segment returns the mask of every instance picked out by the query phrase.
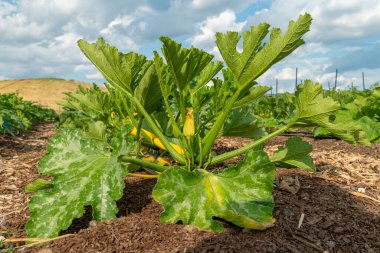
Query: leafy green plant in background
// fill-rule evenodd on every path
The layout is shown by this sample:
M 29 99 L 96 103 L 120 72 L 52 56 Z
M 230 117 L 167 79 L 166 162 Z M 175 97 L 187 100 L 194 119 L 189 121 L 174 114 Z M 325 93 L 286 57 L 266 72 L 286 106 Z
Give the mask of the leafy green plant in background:
M 347 141 L 352 142 L 350 135 L 342 134 L 339 129 L 349 127 L 354 133 L 353 129 L 356 129 L 356 132 L 364 132 L 371 143 L 379 140 L 380 136 L 379 120 L 380 110 L 379 100 L 376 96 L 379 92 L 379 87 L 374 87 L 360 92 L 356 89 L 337 91 L 339 90 L 323 90 L 323 96 L 332 98 L 342 106 L 342 110 L 338 112 L 335 116 L 330 117 L 326 122 L 329 126 L 330 130 L 324 127 L 310 128 L 305 130 L 313 133 L 314 137 L 333 137 L 343 139 Z M 263 127 L 269 132 L 272 132 L 287 124 L 294 114 L 296 109 L 294 101 L 297 97 L 293 94 L 286 93 L 275 96 L 268 96 L 262 97 L 249 106 L 249 110 L 255 114 Z M 369 145 L 368 141 L 362 141 L 360 144 Z M 292 129 L 297 131 L 298 129 Z
M 334 116 L 330 118 L 330 123 L 346 127 L 361 129 L 367 136 L 370 142 L 375 142 L 380 141 L 380 87 L 374 87 L 374 90 L 366 90 L 362 92 L 355 91 L 354 90 L 350 96 L 348 91 L 341 94 L 334 91 L 333 96 L 341 102 L 343 109 Z M 323 127 L 319 127 L 314 131 L 314 136 L 326 136 L 333 135 L 334 133 Z
M 288 122 L 294 115 L 296 107 L 295 104 L 295 98 L 294 94 L 285 93 L 274 96 L 267 96 L 261 97 L 249 105 L 249 109 L 253 114 L 257 116 L 262 125 L 268 132 L 272 132 L 281 127 L 287 124 Z
M 95 84 L 90 88 L 79 87 L 76 92 L 70 92 L 66 93 L 66 98 L 62 101 L 58 102 L 59 105 L 63 106 L 64 110 L 59 117 L 60 118 L 58 128 L 80 128 L 86 130 L 88 129 L 88 125 L 92 122 L 100 121 L 108 125 L 121 125 L 124 123 L 118 122 L 118 120 L 126 117 L 122 116 L 126 113 L 120 108 L 118 108 L 111 94 L 101 91 Z
M 56 120 L 57 116 L 55 112 L 51 109 L 43 108 L 29 101 L 25 101 L 16 94 L 0 94 L 0 134 L 10 134 L 14 135 L 21 131 L 27 130 L 31 125 L 39 122 Z
M 340 104 L 322 94 L 322 86 L 308 81 L 298 87 L 294 102 L 295 112 L 285 125 L 268 135 L 258 123 L 254 115 L 247 115 L 244 109 L 267 92 L 269 87 L 259 86 L 255 80 L 271 67 L 304 43 L 302 37 L 309 29 L 312 20 L 309 14 L 300 16 L 296 22 L 291 21 L 285 35 L 277 27 L 269 31 L 269 24 L 263 23 L 243 33 L 243 48 L 241 52 L 236 49 L 241 38 L 237 32 L 216 33 L 216 43 L 227 67 L 220 62 L 212 62 L 213 56 L 196 48 L 185 49 L 178 43 L 167 37 L 162 37 L 162 57 L 155 51 L 153 61 L 135 53 L 123 54 L 100 38 L 93 44 L 80 39 L 78 44 L 83 53 L 90 59 L 107 80 L 108 93 L 104 95 L 95 90 L 72 93 L 64 104 L 89 119 L 85 126 L 76 124 L 62 129 L 58 135 L 52 138 L 38 169 L 41 174 L 52 176 L 52 181 L 35 183 L 28 188 L 37 191 L 29 203 L 31 217 L 26 225 L 28 237 L 53 237 L 58 235 L 60 230 L 68 228 L 72 220 L 83 215 L 85 206 L 92 206 L 93 219 L 102 220 L 116 218 L 116 201 L 122 197 L 125 176 L 156 177 L 157 182 L 152 195 L 164 208 L 160 220 L 174 223 L 180 221 L 204 230 L 223 231 L 222 223 L 213 218 L 218 217 L 242 227 L 253 229 L 265 229 L 274 225 L 275 220 L 272 216 L 274 204 L 272 193 L 276 165 L 314 170 L 312 159 L 309 155 L 311 146 L 298 138 L 291 139 L 270 158 L 263 150 L 263 143 L 293 126 L 322 126 L 339 134 L 353 143 L 367 141 L 360 131 L 331 129 L 327 121 L 341 109 Z M 247 136 L 254 139 L 242 148 L 221 154 L 211 151 L 215 140 L 222 135 L 231 136 Z M 219 174 L 213 168 L 222 162 L 242 154 L 245 158 L 236 165 L 231 164 Z M 149 174 L 135 173 L 138 168 L 145 170 Z M 214 77 L 222 70 L 223 80 Z M 270 37 L 267 43 L 262 42 L 270 32 Z M 111 114 L 118 119 L 113 124 Z

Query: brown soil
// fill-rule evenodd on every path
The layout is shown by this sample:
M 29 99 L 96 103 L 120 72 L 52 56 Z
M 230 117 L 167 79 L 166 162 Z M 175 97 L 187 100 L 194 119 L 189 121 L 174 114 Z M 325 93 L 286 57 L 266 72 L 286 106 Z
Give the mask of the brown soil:
M 379 156 L 380 145 L 376 144 L 371 148 L 353 147 L 341 141 L 325 139 L 319 140 L 303 138 L 314 145 L 313 155 L 317 166 L 317 173 L 311 173 L 295 170 L 278 169 L 277 175 L 281 185 L 289 179 L 299 178 L 300 190 L 294 194 L 290 193 L 283 187 L 275 187 L 274 193 L 276 205 L 274 216 L 277 220 L 275 227 L 262 231 L 249 231 L 225 222 L 225 232 L 220 234 L 199 231 L 192 227 L 175 224 L 161 223 L 158 216 L 163 209 L 152 199 L 151 192 L 156 180 L 148 179 L 127 178 L 125 193 L 122 199 L 118 201 L 120 211 L 116 220 L 101 222 L 91 221 L 91 211 L 89 207 L 84 217 L 74 221 L 72 226 L 61 234 L 73 233 L 72 236 L 60 239 L 45 247 L 46 252 L 380 252 L 380 168 Z M 25 133 L 20 140 L 7 137 L 0 137 L 0 181 L 0 237 L 24 237 L 24 227 L 28 214 L 26 203 L 30 196 L 23 193 L 24 186 L 37 177 L 36 167 L 49 137 L 55 133 L 50 125 L 38 125 L 35 130 Z M 219 151 L 235 148 L 248 141 L 244 139 L 232 139 L 222 138 L 215 147 Z M 285 141 L 286 137 L 280 136 L 267 143 L 266 150 L 270 153 Z M 359 188 L 366 191 L 359 196 L 351 194 L 357 193 Z M 297 229 L 302 213 L 304 217 L 301 227 Z M 32 251 L 40 251 L 33 247 Z M 14 244 L 7 247 L 20 245 Z

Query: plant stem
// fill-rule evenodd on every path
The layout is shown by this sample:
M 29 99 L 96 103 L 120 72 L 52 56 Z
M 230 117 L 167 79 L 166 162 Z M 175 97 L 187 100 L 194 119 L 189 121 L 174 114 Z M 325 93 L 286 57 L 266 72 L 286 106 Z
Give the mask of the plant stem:
M 179 153 L 174 149 L 168 140 L 165 136 L 156 125 L 153 120 L 145 109 L 143 105 L 134 97 L 132 93 L 131 93 L 123 87 L 120 86 L 112 82 L 113 86 L 116 87 L 125 93 L 128 97 L 133 103 L 136 107 L 138 111 L 142 114 L 152 129 L 153 133 L 159 138 L 166 149 L 172 156 L 176 161 L 183 165 L 186 164 L 186 159 Z M 128 113 L 131 118 L 132 122 L 135 127 L 139 126 L 138 125 L 136 121 L 131 114 L 132 113 Z M 143 131 L 143 133 L 144 137 L 148 137 L 145 133 L 145 131 Z M 125 103 L 127 113 L 129 110 L 128 105 L 127 107 Z
M 145 178 L 157 178 L 160 176 L 158 175 L 150 175 L 135 173 L 129 173 L 128 176 L 136 177 Z
M 238 89 L 228 102 L 222 113 L 218 118 L 208 133 L 207 133 L 202 142 L 203 146 L 203 153 L 205 154 L 209 153 L 210 150 L 214 142 L 217 137 L 220 130 L 225 122 L 226 119 L 230 113 L 232 109 L 233 105 L 240 95 L 241 90 L 239 89 Z
M 178 138 L 181 133 L 181 131 L 174 117 L 173 113 L 170 108 L 170 106 L 167 100 L 165 98 L 164 101 L 167 113 L 168 113 L 171 123 L 172 121 L 173 132 L 175 137 Z
M 157 150 L 159 150 L 159 148 L 150 142 L 143 140 L 141 143 L 142 146 L 152 149 Z M 144 131 L 141 132 L 144 133 Z M 150 139 L 150 137 L 147 138 Z
M 151 128 L 154 134 L 159 138 L 166 149 L 172 156 L 176 161 L 183 165 L 187 163 L 186 162 L 185 157 L 180 154 L 173 148 L 168 140 L 156 125 L 152 118 L 151 118 L 149 114 L 145 109 L 135 97 L 129 93 L 126 93 L 128 96 L 133 102 L 137 109 L 144 117 L 147 122 Z
M 179 89 L 179 103 L 181 115 L 182 121 L 181 123 L 185 123 L 184 122 L 186 118 L 186 112 L 185 103 L 183 95 L 183 90 Z
M 223 154 L 213 157 L 209 165 L 209 166 L 214 165 L 231 158 L 238 156 L 259 145 L 264 143 L 270 139 L 284 132 L 292 126 L 295 122 L 296 121 L 292 121 L 283 127 L 263 137 L 258 140 L 250 142 L 250 143 L 243 147 Z
M 141 141 L 140 138 L 141 127 L 143 122 L 143 118 L 141 117 L 140 117 L 138 122 L 137 133 L 135 138 L 136 150 L 136 156 L 139 157 Z
M 166 170 L 171 168 L 171 166 L 165 166 L 150 162 L 141 160 L 140 159 L 132 158 L 127 156 L 123 156 L 122 158 L 121 156 L 121 161 L 129 163 L 131 163 L 139 165 L 142 167 L 150 169 L 155 171 L 162 172 L 166 171 Z

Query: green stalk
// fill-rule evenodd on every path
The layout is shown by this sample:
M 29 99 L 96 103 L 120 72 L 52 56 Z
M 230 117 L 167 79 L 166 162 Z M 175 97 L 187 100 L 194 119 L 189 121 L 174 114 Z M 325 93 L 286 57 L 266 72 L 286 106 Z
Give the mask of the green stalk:
M 136 157 L 140 157 L 140 148 L 141 142 L 140 137 L 141 127 L 143 122 L 143 118 L 140 117 L 138 122 L 137 133 L 135 138 L 136 152 Z
M 205 154 L 209 153 L 210 150 L 214 142 L 217 137 L 220 130 L 225 122 L 226 119 L 230 113 L 232 109 L 233 105 L 240 95 L 241 89 L 238 89 L 228 102 L 226 107 L 216 121 L 208 133 L 207 133 L 202 142 L 203 146 L 203 153 Z
M 283 127 L 275 131 L 270 134 L 263 137 L 258 140 L 250 142 L 250 143 L 243 147 L 223 154 L 213 157 L 210 162 L 209 166 L 210 166 L 214 165 L 231 158 L 238 156 L 259 145 L 264 143 L 270 139 L 284 132 L 292 126 L 295 122 L 294 120 L 289 123 Z
M 142 105 L 140 103 L 132 94 L 125 89 L 121 87 L 119 88 L 133 101 L 135 106 L 136 106 L 138 111 L 143 115 L 152 129 L 153 133 L 160 139 L 164 146 L 169 152 L 176 161 L 183 165 L 187 163 L 184 157 L 180 154 L 171 146 L 169 141 L 167 139 L 161 132 L 153 120 Z M 131 119 L 134 126 L 137 128 L 138 124 L 134 118 L 126 104 L 125 103 L 126 109 Z M 146 135 L 144 131 L 142 131 L 143 134 L 145 138 L 149 139 L 150 138 Z
M 180 88 L 179 91 L 179 102 L 180 110 L 181 114 L 182 122 L 183 124 L 186 118 L 186 110 L 184 102 L 183 93 L 183 92 Z
M 201 169 L 203 165 L 203 156 L 202 141 L 200 135 L 198 139 L 197 142 L 198 140 L 199 150 L 199 161 L 200 161 L 198 165 L 198 169 Z
M 150 117 L 149 113 L 147 113 L 145 109 L 139 102 L 136 98 L 129 93 L 126 93 L 134 103 L 134 104 L 139 112 L 143 115 L 145 119 L 151 128 L 154 134 L 159 138 L 166 149 L 172 156 L 176 161 L 183 165 L 187 163 L 186 162 L 185 158 L 174 149 L 170 144 L 170 143 L 164 135 L 159 129 L 156 125 L 152 118 Z
M 127 156 L 123 156 L 122 158 L 121 156 L 121 161 L 124 162 L 131 163 L 142 166 L 142 167 L 153 170 L 159 172 L 163 172 L 172 167 L 170 166 L 165 166 L 147 161 L 141 160 L 136 158 L 132 158 Z
M 164 101 L 167 113 L 169 114 L 170 121 L 172 122 L 173 132 L 175 137 L 178 138 L 181 133 L 181 131 L 174 117 L 173 113 L 170 108 L 170 106 L 167 100 L 165 98 Z
M 126 103 L 126 101 L 125 100 L 121 100 L 123 101 L 123 104 L 126 110 L 130 120 L 131 120 L 133 126 L 136 127 L 137 130 L 139 123 L 135 118 L 132 111 L 130 109 Z M 150 138 L 143 130 L 141 133 L 145 139 L 150 140 Z M 138 134 L 137 136 L 139 136 Z M 137 151 L 138 153 L 138 150 Z
M 145 141 L 147 140 L 142 140 L 141 145 L 148 148 L 155 150 L 160 150 L 158 147 L 151 143 L 153 142 L 149 141 Z M 148 137 L 150 141 L 150 136 L 149 138 L 148 136 L 147 139 Z M 144 132 L 143 130 L 142 132 Z

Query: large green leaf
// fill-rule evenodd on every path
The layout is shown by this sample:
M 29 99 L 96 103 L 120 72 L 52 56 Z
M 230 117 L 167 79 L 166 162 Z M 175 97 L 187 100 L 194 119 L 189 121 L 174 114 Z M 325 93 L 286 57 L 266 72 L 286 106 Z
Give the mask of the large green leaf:
M 272 196 L 274 176 L 274 166 L 264 151 L 255 151 L 251 150 L 247 154 L 243 162 L 234 167 L 226 169 L 223 173 L 217 174 L 203 170 L 195 170 L 191 172 L 183 169 L 174 169 L 168 170 L 162 173 L 153 192 L 153 196 L 158 202 L 162 204 L 164 211 L 161 215 L 161 220 L 167 222 L 174 222 L 182 221 L 182 223 L 196 226 L 203 230 L 212 230 L 218 232 L 223 232 L 223 225 L 218 221 L 212 218 L 217 217 L 222 218 L 235 224 L 242 227 L 254 229 L 265 229 L 272 226 L 275 221 L 272 215 L 274 205 Z
M 269 86 L 257 86 L 251 88 L 240 98 L 235 102 L 233 107 L 234 109 L 242 107 L 248 105 L 252 103 L 257 99 L 261 97 L 272 88 L 268 87 Z
M 368 138 L 371 142 L 380 141 L 380 122 L 377 122 L 370 118 L 366 116 L 364 116 L 359 119 L 359 120 L 356 121 L 361 125 L 363 131 L 365 132 Z
M 38 167 L 39 172 L 44 175 L 48 175 L 53 177 L 52 183 L 53 187 L 51 190 L 41 190 L 35 193 L 29 204 L 31 216 L 26 225 L 27 233 L 29 237 L 40 237 L 45 238 L 58 236 L 60 230 L 67 229 L 74 218 L 78 218 L 83 215 L 85 206 L 92 206 L 94 220 L 105 220 L 115 218 L 118 211 L 116 205 L 116 201 L 122 197 L 124 185 L 124 178 L 129 171 L 118 160 L 119 155 L 124 154 L 128 154 L 132 147 L 132 137 L 120 134 L 112 139 L 113 147 L 113 152 L 104 142 L 93 139 L 83 138 L 83 132 L 76 129 L 64 129 L 56 136 L 51 139 L 47 149 L 47 154 L 45 154 Z
M 282 36 L 280 29 L 274 28 L 271 32 L 269 41 L 266 45 L 262 43 L 269 32 L 269 25 L 263 22 L 257 26 L 252 26 L 250 31 L 243 32 L 243 50 L 240 54 L 236 48 L 240 39 L 240 35 L 236 32 L 229 32 L 225 34 L 219 33 L 216 34 L 216 43 L 223 58 L 227 65 L 232 71 L 239 86 L 243 88 L 261 75 L 274 64 L 288 55 L 305 42 L 301 38 L 305 33 L 309 31 L 310 25 L 312 20 L 310 14 L 300 15 L 296 22 L 290 21 L 286 34 Z
M 169 97 L 175 85 L 174 79 L 170 73 L 168 66 L 167 66 L 157 52 L 154 52 L 154 60 L 156 71 L 158 78 L 159 84 L 161 91 L 164 100 L 168 100 Z
M 311 171 L 315 171 L 315 166 L 312 157 L 309 155 L 312 150 L 312 146 L 308 142 L 304 141 L 299 137 L 294 137 L 288 139 L 285 144 L 285 147 L 279 147 L 277 151 L 273 155 L 271 159 L 275 164 L 281 167 L 290 168 L 298 168 L 305 169 Z
M 84 40 L 79 40 L 78 45 L 87 58 L 94 64 L 108 82 L 114 87 L 119 90 L 132 92 L 132 87 L 142 67 L 146 61 L 146 57 L 135 53 L 122 54 L 116 47 L 111 46 L 105 42 L 103 38 L 99 38 L 95 43 L 90 43 Z
M 89 123 L 88 128 L 88 129 L 83 135 L 84 138 L 94 139 L 104 143 L 107 143 L 107 132 L 106 130 L 107 126 L 101 121 L 95 121 L 97 122 L 93 122 Z
M 225 123 L 223 129 L 223 136 L 244 137 L 252 138 L 254 139 L 258 139 L 266 134 L 265 129 L 259 125 L 259 122 L 257 118 L 245 108 L 235 109 L 231 114 Z
M 314 136 L 335 136 L 352 143 L 356 143 L 357 142 L 366 146 L 370 146 L 370 142 L 376 141 L 380 136 L 380 123 L 375 121 L 368 117 L 364 116 L 357 120 L 353 119 L 353 115 L 351 111 L 341 110 L 335 115 L 335 119 L 332 123 L 327 120 L 324 124 L 321 124 L 322 127 L 317 128 L 314 132 Z
M 162 97 L 159 84 L 155 66 L 153 65 L 153 61 L 149 61 L 146 65 L 143 71 L 141 79 L 138 85 L 135 90 L 135 96 L 144 107 L 147 112 L 150 113 L 154 112 L 161 104 Z
M 321 116 L 331 115 L 335 112 L 341 108 L 340 104 L 329 97 L 323 98 L 323 87 L 319 83 L 313 84 L 312 80 L 305 80 L 303 85 L 297 86 L 296 97 L 296 118 L 300 121 L 316 121 Z
M 197 85 L 191 90 L 192 94 L 194 94 L 197 92 L 214 78 L 214 77 L 223 67 L 223 63 L 218 61 L 219 62 L 213 63 L 215 62 L 209 62 L 208 64 L 199 75 L 196 79 L 196 81 Z
M 162 37 L 160 38 L 163 43 L 162 51 L 172 76 L 179 90 L 182 90 L 189 85 L 192 80 L 200 74 L 213 58 L 213 56 L 202 50 L 193 47 L 189 49 L 183 48 L 182 49 L 182 45 L 167 37 Z
M 352 117 L 346 117 L 340 110 L 342 109 L 339 103 L 335 101 L 330 97 L 323 97 L 322 93 L 323 89 L 319 83 L 314 84 L 309 80 L 305 80 L 304 84 L 297 87 L 296 96 L 296 108 L 295 119 L 298 123 L 310 126 L 323 127 L 341 139 L 354 144 L 357 142 L 368 146 L 369 142 L 365 134 L 357 124 L 352 119 Z M 332 122 L 330 121 L 330 117 L 335 115 L 339 118 Z

